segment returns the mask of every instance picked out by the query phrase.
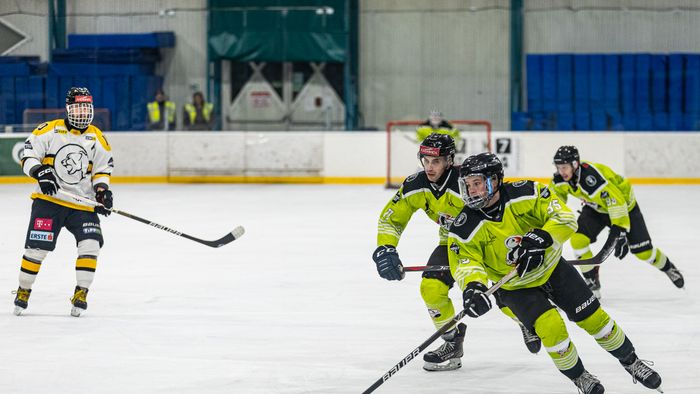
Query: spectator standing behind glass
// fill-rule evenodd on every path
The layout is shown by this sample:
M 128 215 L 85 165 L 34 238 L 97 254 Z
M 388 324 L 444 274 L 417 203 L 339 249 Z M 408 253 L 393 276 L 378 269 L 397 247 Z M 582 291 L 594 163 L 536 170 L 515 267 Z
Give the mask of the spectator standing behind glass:
M 205 102 L 203 94 L 200 92 L 193 93 L 192 104 L 186 104 L 183 109 L 184 125 L 187 130 L 211 130 L 213 125 L 213 104 Z
M 149 129 L 154 130 L 175 130 L 175 119 L 176 109 L 175 102 L 169 101 L 161 87 L 156 92 L 155 101 L 148 103 L 147 105 L 149 120 Z M 168 119 L 166 124 L 163 119 Z

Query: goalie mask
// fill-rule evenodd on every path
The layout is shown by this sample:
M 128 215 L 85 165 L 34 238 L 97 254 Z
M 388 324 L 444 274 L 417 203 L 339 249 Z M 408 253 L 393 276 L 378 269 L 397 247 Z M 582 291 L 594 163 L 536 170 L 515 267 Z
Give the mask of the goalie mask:
M 434 128 L 439 128 L 440 125 L 443 121 L 443 115 L 440 111 L 434 110 L 430 112 L 429 117 L 429 121 L 430 125 Z
M 422 165 L 423 164 L 422 159 L 425 156 L 440 157 L 445 157 L 445 158 L 449 167 L 453 164 L 456 151 L 454 139 L 450 135 L 436 133 L 432 133 L 422 141 L 419 149 L 418 158 Z
M 84 87 L 71 87 L 67 93 L 66 98 L 66 108 L 68 121 L 74 128 L 84 130 L 91 124 L 94 115 L 93 100 L 92 96 L 88 89 Z
M 489 153 L 481 153 L 477 155 L 470 156 L 461 164 L 458 182 L 462 199 L 469 208 L 474 209 L 479 209 L 484 208 L 501 187 L 503 183 L 504 174 L 503 165 L 496 155 Z M 470 194 L 469 191 L 469 183 L 467 178 L 478 177 L 480 180 L 479 184 L 474 187 L 483 190 Z M 496 186 L 492 185 L 494 180 L 496 180 Z

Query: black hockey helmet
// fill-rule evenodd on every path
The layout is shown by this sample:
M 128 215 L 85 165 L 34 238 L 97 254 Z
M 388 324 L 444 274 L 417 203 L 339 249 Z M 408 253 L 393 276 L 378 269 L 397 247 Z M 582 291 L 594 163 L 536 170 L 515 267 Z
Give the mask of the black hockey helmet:
M 575 146 L 567 145 L 558 148 L 554 156 L 554 164 L 571 164 L 580 162 L 580 158 L 578 150 Z
M 92 103 L 92 96 L 89 90 L 85 87 L 71 87 L 68 91 L 66 95 L 66 105 L 78 103 L 83 102 L 87 102 Z
M 94 114 L 93 99 L 91 94 L 86 87 L 71 87 L 66 94 L 66 108 L 68 120 L 72 126 L 78 129 L 85 129 L 89 126 L 93 119 Z
M 460 167 L 459 176 L 459 185 L 462 198 L 468 207 L 472 209 L 481 209 L 487 204 L 503 184 L 504 172 L 503 166 L 501 160 L 494 154 L 489 152 L 486 152 L 475 155 L 469 156 Z M 482 176 L 486 185 L 486 194 L 469 196 L 466 178 L 471 176 Z M 493 179 L 498 181 L 495 189 L 492 184 Z
M 437 157 L 444 156 L 450 161 L 454 161 L 454 157 L 456 152 L 456 148 L 454 140 L 452 137 L 446 134 L 432 133 L 421 142 L 418 155 L 419 160 L 424 156 L 428 156 Z

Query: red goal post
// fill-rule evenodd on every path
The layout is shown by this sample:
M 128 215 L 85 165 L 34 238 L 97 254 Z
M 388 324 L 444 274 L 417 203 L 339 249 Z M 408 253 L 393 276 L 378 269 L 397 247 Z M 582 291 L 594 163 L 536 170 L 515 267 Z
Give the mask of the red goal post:
M 387 153 L 386 178 L 386 188 L 397 188 L 405 177 L 416 171 L 418 167 L 416 156 L 418 142 L 415 139 L 415 129 L 426 121 L 424 120 L 400 120 L 395 121 L 389 121 L 386 125 Z M 458 154 L 472 154 L 481 152 L 485 149 L 492 153 L 492 125 L 490 121 L 484 120 L 463 120 L 447 120 L 459 130 L 463 141 L 458 146 Z

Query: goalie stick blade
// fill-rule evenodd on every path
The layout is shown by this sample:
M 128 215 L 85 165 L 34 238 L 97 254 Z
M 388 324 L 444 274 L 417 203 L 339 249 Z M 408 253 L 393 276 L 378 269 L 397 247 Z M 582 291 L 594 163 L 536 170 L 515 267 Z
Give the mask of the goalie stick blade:
M 227 234 L 223 237 L 217 240 L 213 241 L 199 241 L 206 245 L 211 247 L 218 248 L 224 246 L 241 237 L 245 233 L 245 229 L 241 226 L 237 226 L 234 230 Z

